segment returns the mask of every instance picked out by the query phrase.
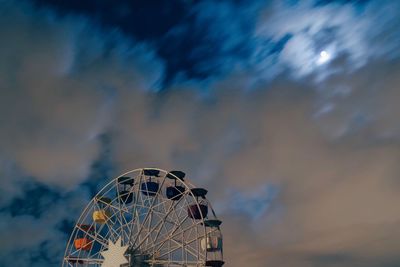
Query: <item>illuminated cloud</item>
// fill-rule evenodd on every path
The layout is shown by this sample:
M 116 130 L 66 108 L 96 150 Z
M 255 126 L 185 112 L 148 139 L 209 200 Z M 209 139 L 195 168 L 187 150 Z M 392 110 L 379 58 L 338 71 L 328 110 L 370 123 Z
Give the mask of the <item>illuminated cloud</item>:
M 169 87 L 162 88 L 160 80 L 166 76 L 165 59 L 155 51 L 160 43 L 142 42 L 118 30 L 118 25 L 101 30 L 91 17 L 66 14 L 59 16 L 50 9 L 43 9 L 13 1 L 3 1 L 0 22 L 1 47 L 0 52 L 0 148 L 0 239 L 9 241 L 2 243 L 0 265 L 36 266 L 45 267 L 59 264 L 70 228 L 94 191 L 108 179 L 129 168 L 156 166 L 166 169 L 184 169 L 195 183 L 210 189 L 209 195 L 224 223 L 225 251 L 229 266 L 341 266 L 365 267 L 394 266 L 399 262 L 398 250 L 400 239 L 397 228 L 400 218 L 399 172 L 398 168 L 400 132 L 398 124 L 399 44 L 398 2 L 369 1 L 363 5 L 330 3 L 317 5 L 311 2 L 288 4 L 278 1 L 265 5 L 257 1 L 243 4 L 223 1 L 217 4 L 210 1 L 194 4 L 190 14 L 195 25 L 177 24 L 161 38 L 175 48 L 191 30 L 199 36 L 191 49 L 194 67 L 204 76 L 195 79 L 186 73 L 175 77 Z M 242 46 L 242 55 L 234 54 Z M 214 71 L 220 75 L 207 74 Z

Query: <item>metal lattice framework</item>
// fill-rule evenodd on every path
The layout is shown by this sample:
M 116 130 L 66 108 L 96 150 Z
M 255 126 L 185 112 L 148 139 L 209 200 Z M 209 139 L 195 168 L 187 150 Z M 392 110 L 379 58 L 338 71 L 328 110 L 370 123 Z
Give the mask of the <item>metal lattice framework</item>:
M 104 252 L 108 250 L 110 242 L 116 243 L 120 240 L 122 246 L 127 246 L 124 256 L 128 262 L 120 266 L 222 266 L 224 263 L 222 259 L 222 236 L 220 230 L 221 221 L 217 219 L 215 213 L 206 197 L 207 190 L 200 188 L 196 188 L 184 178 L 185 173 L 177 171 L 169 172 L 153 168 L 146 168 L 129 171 L 112 180 L 89 202 L 76 223 L 67 245 L 62 266 L 105 266 Z

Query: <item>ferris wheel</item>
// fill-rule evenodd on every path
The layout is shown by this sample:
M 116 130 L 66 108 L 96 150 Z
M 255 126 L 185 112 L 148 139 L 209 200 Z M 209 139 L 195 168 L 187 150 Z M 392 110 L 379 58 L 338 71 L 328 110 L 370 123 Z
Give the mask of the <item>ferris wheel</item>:
M 130 171 L 114 179 L 98 192 L 85 208 L 74 227 L 66 248 L 63 261 L 62 267 L 85 266 L 118 267 L 151 266 L 204 266 L 219 267 L 224 265 L 223 254 L 222 234 L 220 228 L 222 221 L 217 218 L 213 209 L 206 197 L 207 189 L 194 187 L 185 177 L 185 173 L 181 171 L 168 171 L 152 168 L 144 168 Z

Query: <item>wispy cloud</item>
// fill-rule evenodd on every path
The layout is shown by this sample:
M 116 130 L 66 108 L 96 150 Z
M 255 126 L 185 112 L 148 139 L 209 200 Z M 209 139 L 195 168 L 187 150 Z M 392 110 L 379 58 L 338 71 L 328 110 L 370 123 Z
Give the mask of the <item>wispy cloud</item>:
M 358 10 L 353 3 L 316 5 L 310 2 L 285 4 L 278 0 L 265 5 L 255 2 L 247 8 L 232 2 L 202 2 L 193 6 L 194 25 L 181 25 L 167 34 L 166 41 L 182 29 L 206 30 L 202 40 L 211 40 L 209 49 L 215 54 L 201 58 L 207 47 L 205 42 L 193 49 L 193 56 L 201 59 L 196 66 L 205 73 L 215 70 L 223 74 L 199 82 L 182 78 L 162 92 L 157 92 L 165 72 L 163 62 L 148 44 L 140 43 L 116 30 L 100 30 L 91 19 L 74 16 L 59 17 L 49 10 L 35 8 L 25 3 L 3 0 L 0 19 L 0 91 L 0 185 L 0 239 L 3 240 L 0 263 L 8 266 L 12 262 L 20 266 L 48 266 L 60 263 L 67 236 L 66 232 L 90 197 L 91 185 L 97 180 L 96 172 L 104 157 L 111 159 L 113 176 L 129 168 L 156 166 L 167 169 L 185 169 L 195 184 L 210 188 L 209 195 L 224 223 L 225 249 L 229 266 L 394 266 L 399 259 L 396 249 L 400 241 L 396 228 L 400 218 L 398 167 L 400 131 L 397 120 L 399 72 L 397 3 L 393 2 L 369 1 Z M 58 196 L 51 204 L 44 198 L 29 199 L 29 194 L 36 191 Z M 321 49 L 333 54 L 326 64 L 318 64 Z M 41 210 L 39 215 L 26 209 L 14 212 L 23 206 Z

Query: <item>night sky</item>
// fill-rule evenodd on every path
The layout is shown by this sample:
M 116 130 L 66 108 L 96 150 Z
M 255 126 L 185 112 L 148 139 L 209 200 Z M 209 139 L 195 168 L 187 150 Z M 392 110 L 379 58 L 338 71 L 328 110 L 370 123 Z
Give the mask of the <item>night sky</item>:
M 208 196 L 223 223 L 225 267 L 399 267 L 400 261 L 400 0 L 335 1 L 179 0 L 140 1 L 80 0 L 0 0 L 0 266 L 43 267 L 60 266 L 70 232 L 85 205 L 106 182 L 127 170 L 145 167 L 184 170 L 193 184 L 210 189 Z

